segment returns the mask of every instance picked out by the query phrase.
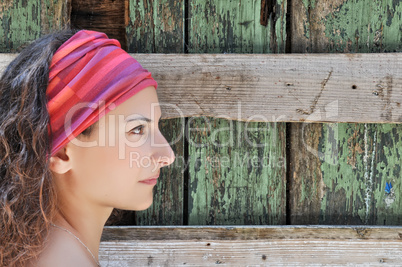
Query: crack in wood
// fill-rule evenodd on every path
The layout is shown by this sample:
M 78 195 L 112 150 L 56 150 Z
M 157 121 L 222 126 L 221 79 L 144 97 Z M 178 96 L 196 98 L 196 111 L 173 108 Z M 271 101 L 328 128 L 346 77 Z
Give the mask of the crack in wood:
M 296 109 L 296 113 L 297 112 L 304 115 L 311 115 L 314 111 L 319 100 L 322 94 L 324 89 L 330 78 L 333 72 L 333 70 L 331 70 L 328 75 L 321 83 L 321 89 L 320 91 L 314 99 L 314 100 L 311 106 L 309 111 L 302 109 Z
M 369 232 L 368 229 L 364 228 L 355 228 L 356 233 L 357 233 L 360 238 L 366 238 L 366 234 L 370 233 Z
M 202 108 L 202 106 L 195 98 L 195 96 L 193 100 L 194 100 L 194 101 L 201 110 L 202 110 L 204 116 L 205 115 L 208 113 Z
M 276 16 L 275 11 L 276 0 L 262 0 L 261 3 L 260 22 L 261 25 L 266 26 L 268 25 L 269 18 L 272 14 L 272 19 L 275 21 Z

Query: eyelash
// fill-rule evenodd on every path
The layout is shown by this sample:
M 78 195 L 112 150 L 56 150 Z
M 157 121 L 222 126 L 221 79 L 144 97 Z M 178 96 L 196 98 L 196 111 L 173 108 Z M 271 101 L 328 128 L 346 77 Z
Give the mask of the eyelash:
M 143 130 L 144 132 L 144 125 L 139 125 L 141 126 L 138 126 L 132 129 L 130 132 L 131 133 L 139 135 L 143 135 L 144 134 Z M 136 129 L 137 131 L 139 129 L 143 132 L 139 133 L 135 133 Z

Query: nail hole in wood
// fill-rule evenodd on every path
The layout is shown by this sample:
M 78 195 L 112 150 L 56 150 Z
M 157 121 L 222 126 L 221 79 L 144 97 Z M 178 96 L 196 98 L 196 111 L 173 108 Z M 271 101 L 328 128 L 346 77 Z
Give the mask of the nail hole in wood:
M 356 85 L 352 85 L 352 89 L 357 89 L 357 86 Z

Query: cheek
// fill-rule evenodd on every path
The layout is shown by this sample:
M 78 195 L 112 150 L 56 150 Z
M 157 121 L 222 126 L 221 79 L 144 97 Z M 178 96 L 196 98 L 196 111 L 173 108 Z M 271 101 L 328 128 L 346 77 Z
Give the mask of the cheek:
M 138 147 L 126 147 L 125 156 L 125 161 L 130 170 L 138 175 L 138 177 L 146 178 L 144 176 L 152 174 L 150 173 L 155 171 L 155 160 L 152 156 L 152 152 L 151 145 L 149 140 L 144 143 Z

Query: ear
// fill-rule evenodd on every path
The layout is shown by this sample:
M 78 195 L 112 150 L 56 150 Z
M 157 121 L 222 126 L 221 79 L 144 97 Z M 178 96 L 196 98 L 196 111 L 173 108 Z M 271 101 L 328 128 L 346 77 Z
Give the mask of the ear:
M 71 169 L 71 160 L 67 153 L 67 149 L 68 143 L 64 148 L 60 149 L 56 154 L 50 157 L 50 162 L 49 167 L 52 172 L 59 174 L 63 174 L 67 172 Z

